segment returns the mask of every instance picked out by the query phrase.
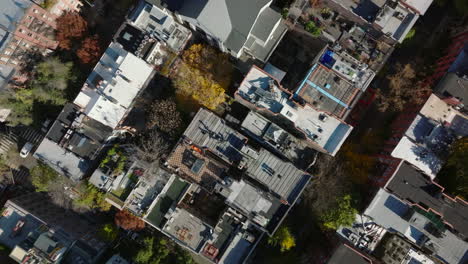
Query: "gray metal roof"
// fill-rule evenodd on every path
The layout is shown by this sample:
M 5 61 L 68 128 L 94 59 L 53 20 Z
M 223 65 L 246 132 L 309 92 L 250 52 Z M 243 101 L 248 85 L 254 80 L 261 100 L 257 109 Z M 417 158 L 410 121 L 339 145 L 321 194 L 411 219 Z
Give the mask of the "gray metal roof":
M 281 16 L 280 14 L 269 7 L 268 7 L 259 14 L 257 21 L 252 29 L 251 33 L 259 39 L 265 42 L 266 42 L 276 24 L 281 20 Z
M 246 172 L 248 176 L 258 181 L 266 186 L 272 191 L 292 203 L 308 182 L 311 176 L 298 169 L 291 163 L 283 161 L 265 149 L 261 149 L 258 153 L 258 157 L 254 158 L 250 158 L 247 164 L 247 170 Z
M 196 145 L 200 147 L 208 149 L 230 163 L 235 164 L 242 163 L 246 168 L 246 174 L 264 185 L 273 192 L 292 203 L 308 182 L 311 176 L 296 168 L 292 163 L 284 161 L 265 149 L 254 150 L 246 145 L 247 138 L 228 126 L 225 121 L 213 113 L 205 109 L 200 109 L 185 132 L 184 135 Z

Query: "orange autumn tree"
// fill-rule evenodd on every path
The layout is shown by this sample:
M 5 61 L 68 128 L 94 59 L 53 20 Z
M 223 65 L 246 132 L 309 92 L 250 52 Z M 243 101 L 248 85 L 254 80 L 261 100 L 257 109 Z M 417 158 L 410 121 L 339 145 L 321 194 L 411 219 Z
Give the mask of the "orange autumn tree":
M 145 227 L 145 223 L 143 221 L 126 210 L 123 210 L 118 212 L 115 216 L 114 220 L 116 225 L 126 230 L 138 231 L 143 229 Z
M 77 55 L 81 63 L 86 64 L 95 64 L 99 59 L 99 58 L 103 51 L 99 41 L 99 39 L 97 35 L 93 35 L 95 36 L 91 36 L 87 37 L 82 41 L 81 46 L 77 51 Z
M 66 50 L 70 50 L 73 48 L 73 44 L 74 40 L 78 39 L 84 36 L 88 30 L 87 23 L 82 16 L 75 12 L 66 12 L 59 17 L 58 17 L 56 21 L 57 25 L 56 38 L 59 43 L 59 48 Z

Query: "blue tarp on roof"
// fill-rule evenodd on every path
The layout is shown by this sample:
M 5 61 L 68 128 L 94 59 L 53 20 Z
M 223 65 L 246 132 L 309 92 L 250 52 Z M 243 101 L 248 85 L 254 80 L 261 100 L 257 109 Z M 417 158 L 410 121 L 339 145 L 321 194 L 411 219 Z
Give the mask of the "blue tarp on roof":
M 332 67 L 336 61 L 333 57 L 334 53 L 333 51 L 329 50 L 327 50 L 322 56 L 319 61 L 324 65 L 329 68 L 333 68 Z

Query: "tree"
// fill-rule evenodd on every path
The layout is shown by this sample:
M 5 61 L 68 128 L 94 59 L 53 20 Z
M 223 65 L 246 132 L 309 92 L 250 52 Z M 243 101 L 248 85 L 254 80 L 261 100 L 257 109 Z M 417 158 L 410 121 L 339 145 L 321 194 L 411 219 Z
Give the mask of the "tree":
M 158 100 L 152 103 L 149 110 L 147 123 L 147 127 L 151 129 L 155 127 L 164 132 L 172 136 L 177 135 L 180 129 L 182 122 L 181 114 L 177 109 L 176 102 L 172 99 L 167 99 L 165 100 Z
M 449 157 L 446 163 L 442 168 L 437 176 L 440 182 L 439 183 L 445 188 L 448 193 L 459 196 L 465 199 L 468 198 L 468 137 L 464 137 L 456 141 L 452 144 Z
M 86 185 L 81 185 L 79 190 L 80 194 L 80 198 L 74 201 L 79 205 L 88 207 L 92 209 L 97 209 L 103 211 L 107 211 L 111 208 L 111 204 L 107 203 L 105 200 L 105 193 L 102 192 L 94 186 L 90 184 Z
M 82 41 L 81 46 L 77 51 L 77 55 L 81 63 L 94 65 L 99 59 L 103 51 L 102 47 L 101 47 L 99 39 L 97 35 L 93 35 L 95 36 L 91 36 L 87 37 Z
M 29 125 L 33 122 L 32 113 L 32 109 L 34 100 L 34 96 L 32 90 L 28 89 L 20 89 L 14 92 L 7 91 L 0 93 L 0 106 L 4 108 L 11 109 L 11 112 L 7 119 L 8 123 L 12 126 L 15 126 L 19 124 Z
M 312 34 L 314 36 L 320 36 L 322 31 L 322 29 L 318 26 L 317 26 L 315 22 L 311 21 L 308 21 L 305 26 L 305 30 Z
M 114 241 L 117 237 L 119 232 L 118 227 L 111 223 L 107 223 L 102 226 L 98 234 L 100 238 L 108 242 L 110 242 Z
M 280 247 L 280 251 L 283 252 L 287 251 L 296 246 L 295 239 L 294 237 L 289 230 L 289 228 L 285 226 L 282 226 L 277 230 L 273 236 L 268 238 L 268 244 L 272 245 L 273 246 L 278 246 Z
M 200 104 L 210 109 L 215 109 L 217 106 L 225 101 L 225 91 L 230 85 L 233 68 L 228 59 L 227 55 L 220 52 L 209 46 L 200 44 L 195 44 L 183 53 L 183 59 L 179 65 L 178 70 L 173 79 L 177 94 L 190 98 L 196 101 Z
M 417 80 L 418 79 L 416 73 L 412 64 L 404 64 L 406 65 L 397 64 L 395 68 L 395 73 L 388 76 L 388 87 L 377 90 L 378 109 L 383 112 L 387 111 L 390 106 L 396 111 L 402 111 L 408 103 L 419 105 L 424 103 L 431 92 L 429 88 L 420 84 Z
M 342 197 L 337 199 L 337 206 L 330 209 L 321 216 L 321 220 L 323 225 L 326 229 L 331 229 L 335 230 L 342 226 L 349 226 L 355 221 L 355 217 L 358 212 L 355 208 L 352 207 L 351 201 L 352 199 L 350 195 L 345 195 Z
M 49 186 L 50 184 L 56 182 L 59 177 L 55 170 L 44 164 L 40 163 L 37 166 L 32 169 L 30 173 L 31 175 L 32 184 L 33 184 L 38 192 L 45 192 L 49 191 Z
M 139 218 L 135 216 L 128 211 L 127 210 L 123 210 L 116 213 L 114 220 L 116 225 L 126 230 L 130 230 L 137 231 L 142 230 L 145 226 L 145 222 L 143 221 Z
M 62 63 L 58 57 L 50 57 L 38 64 L 35 70 L 35 79 L 31 82 L 30 87 L 36 100 L 43 102 L 49 102 L 53 104 L 60 105 L 64 104 L 67 100 L 65 91 L 68 87 L 69 82 L 74 80 L 75 78 L 72 72 L 73 64 L 72 62 Z
M 154 237 L 148 237 L 143 239 L 143 247 L 139 250 L 134 258 L 134 262 L 138 264 L 148 264 L 154 254 L 153 248 L 154 244 Z
M 153 162 L 158 160 L 169 151 L 169 146 L 168 141 L 162 134 L 157 131 L 153 129 L 154 130 L 150 130 L 143 134 L 141 134 L 137 140 L 138 153 L 137 154 L 139 158 L 147 162 Z
M 56 34 L 56 38 L 59 43 L 59 48 L 66 50 L 71 50 L 73 47 L 73 43 L 78 39 L 82 38 L 88 30 L 87 26 L 87 22 L 78 13 L 74 12 L 66 12 L 56 19 L 57 29 Z

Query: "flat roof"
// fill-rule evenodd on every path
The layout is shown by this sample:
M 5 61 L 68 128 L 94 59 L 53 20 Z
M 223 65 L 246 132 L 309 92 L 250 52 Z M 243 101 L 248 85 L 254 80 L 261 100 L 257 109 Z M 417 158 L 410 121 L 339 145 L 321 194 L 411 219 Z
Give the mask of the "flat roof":
M 148 222 L 156 227 L 161 228 L 164 223 L 164 217 L 174 203 L 178 202 L 182 195 L 186 190 L 189 185 L 187 182 L 181 180 L 177 177 L 173 176 L 166 185 L 163 190 L 160 194 L 153 202 L 144 218 Z
M 170 219 L 166 223 L 163 229 L 163 231 L 169 234 L 176 239 L 193 250 L 199 252 L 204 243 L 211 233 L 211 228 L 208 226 L 201 220 L 188 212 L 184 209 L 176 208 L 175 212 L 172 214 Z
M 227 125 L 225 121 L 213 113 L 207 110 L 202 108 L 197 113 L 183 135 L 194 144 L 201 148 L 207 148 L 213 153 L 236 165 L 242 163 L 246 168 L 247 175 L 263 184 L 275 193 L 291 202 L 300 192 L 310 179 L 310 175 L 296 168 L 293 164 L 280 159 L 270 152 L 262 148 L 257 152 L 246 145 L 247 138 Z M 257 157 L 248 156 L 251 154 Z
M 403 5 L 398 2 L 394 7 L 392 2 L 391 4 L 385 4 L 378 13 L 374 23 L 381 27 L 382 32 L 390 36 L 398 42 L 402 43 L 408 33 L 414 25 L 419 17 L 419 15 L 414 13 Z
M 450 224 L 456 230 L 464 236 L 468 238 L 468 203 L 462 200 L 454 200 L 443 194 L 443 187 L 435 183 L 430 179 L 418 171 L 409 164 L 404 161 L 385 187 L 393 192 L 392 193 L 403 199 L 422 205 L 436 211 L 442 215 L 442 219 Z
M 272 76 L 262 70 L 253 66 L 239 87 L 236 93 L 241 98 L 240 103 L 248 102 L 248 107 L 255 107 L 258 109 L 265 109 L 284 118 L 294 124 L 297 131 L 301 132 L 306 138 L 314 143 L 320 150 L 325 151 L 332 155 L 336 154 L 351 131 L 352 127 L 323 111 L 319 111 L 307 103 L 304 107 L 299 105 L 291 99 L 291 95 L 282 88 Z
M 63 148 L 54 142 L 46 138 L 44 138 L 34 154 L 34 157 L 37 158 L 48 165 L 61 174 L 66 176 L 75 181 L 80 181 L 88 170 L 90 165 L 88 160 L 79 157 L 72 152 L 68 150 Z
M 366 264 L 373 263 L 361 253 L 358 253 L 358 251 L 349 247 L 349 246 L 342 244 L 340 244 L 340 245 L 335 251 L 332 256 L 328 261 L 327 264 L 344 264 L 342 263 L 351 264 Z
M 421 243 L 420 239 L 421 239 L 423 235 L 429 235 L 429 244 L 434 244 L 433 248 L 437 257 L 449 263 L 465 263 L 468 259 L 468 243 L 464 241 L 449 231 L 447 229 L 440 238 L 432 235 L 429 233 L 420 231 L 429 220 L 421 221 L 421 220 L 410 223 L 411 220 L 406 220 L 403 218 L 410 208 L 409 206 L 383 189 L 380 189 L 370 204 L 365 211 L 364 214 L 370 217 L 378 224 L 389 230 L 392 230 L 398 232 L 414 243 Z
M 124 50 L 120 44 L 112 42 L 107 49 L 89 76 L 82 90 L 75 100 L 75 103 L 84 109 L 83 112 L 92 118 L 114 129 L 121 120 L 137 95 L 144 87 L 149 79 L 152 75 L 154 70 L 151 66 L 141 59 L 130 53 Z
M 463 104 L 463 109 L 468 112 L 468 78 L 453 72 L 450 72 L 445 75 L 438 84 L 436 88 L 437 92 L 443 96 L 449 98 L 453 97 L 460 102 L 460 105 Z
M 402 3 L 406 4 L 416 10 L 419 14 L 424 15 L 431 5 L 433 1 L 434 0 L 403 0 Z

